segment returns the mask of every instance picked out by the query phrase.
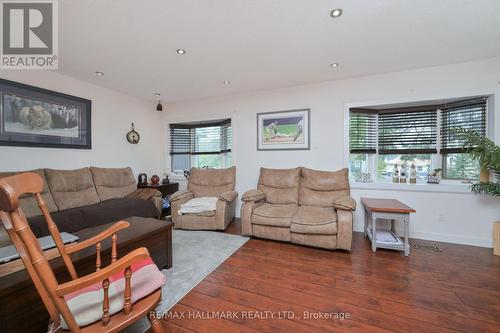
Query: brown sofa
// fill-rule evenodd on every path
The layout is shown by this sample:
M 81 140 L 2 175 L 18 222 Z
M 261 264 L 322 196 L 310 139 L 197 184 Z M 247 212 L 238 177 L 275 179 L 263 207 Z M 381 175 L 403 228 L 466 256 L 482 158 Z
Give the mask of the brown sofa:
M 172 219 L 176 228 L 204 230 L 225 230 L 234 217 L 235 213 L 235 203 L 238 193 L 234 191 L 236 179 L 236 168 L 232 167 L 227 169 L 206 169 L 192 168 L 188 181 L 187 190 L 178 191 L 171 195 L 169 199 L 171 204 Z M 181 205 L 196 197 L 217 197 L 216 211 L 208 211 L 200 213 L 178 215 Z
M 38 169 L 24 172 L 35 172 L 44 179 L 44 186 L 42 197 L 60 231 L 75 232 L 86 228 L 109 223 L 131 216 L 150 217 L 158 217 L 161 210 L 162 198 L 159 192 L 149 200 L 126 197 L 137 189 L 134 175 L 130 168 L 105 168 L 91 167 L 72 170 Z M 25 196 L 20 201 L 20 205 L 36 237 L 49 235 L 48 230 L 37 204 L 34 196 Z M 0 230 L 0 247 L 10 244 L 10 240 L 1 225 Z M 21 172 L 0 172 L 0 178 L 15 174 Z
M 343 169 L 335 172 L 319 171 L 301 167 L 293 169 L 273 169 L 261 168 L 258 184 L 258 189 L 247 191 L 242 197 L 241 218 L 242 234 L 252 236 L 329 249 L 339 249 L 350 250 L 352 237 L 352 212 L 356 207 L 356 201 L 350 197 L 348 174 L 348 169 Z

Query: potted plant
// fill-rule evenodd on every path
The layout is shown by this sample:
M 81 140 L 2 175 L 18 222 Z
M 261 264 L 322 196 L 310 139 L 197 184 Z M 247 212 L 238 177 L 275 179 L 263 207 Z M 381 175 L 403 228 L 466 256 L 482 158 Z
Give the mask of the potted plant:
M 500 147 L 496 145 L 493 141 L 479 134 L 475 131 L 466 129 L 456 129 L 454 130 L 464 141 L 464 148 L 471 156 L 471 157 L 479 162 L 481 170 L 479 183 L 473 184 L 471 188 L 472 192 L 482 194 L 486 194 L 494 196 L 500 196 Z M 500 255 L 500 221 L 494 222 L 494 255 Z M 490 172 L 492 176 L 490 179 Z
M 482 194 L 487 194 L 495 196 L 500 196 L 500 147 L 496 145 L 493 141 L 481 135 L 475 131 L 467 129 L 456 129 L 454 130 L 464 141 L 464 146 L 466 152 L 470 154 L 472 158 L 478 161 L 481 168 L 480 179 L 479 183 L 473 184 L 471 188 L 472 192 Z M 494 180 L 490 181 L 490 172 L 493 176 Z

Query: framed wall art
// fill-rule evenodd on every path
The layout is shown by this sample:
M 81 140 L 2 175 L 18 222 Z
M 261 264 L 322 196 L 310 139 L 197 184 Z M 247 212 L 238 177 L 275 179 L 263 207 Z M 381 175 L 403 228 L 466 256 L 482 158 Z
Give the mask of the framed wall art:
M 299 109 L 294 110 L 271 112 L 257 114 L 257 150 L 310 150 L 310 109 Z
M 89 100 L 6 80 L 0 79 L 0 145 L 11 146 L 86 149 L 91 149 L 91 101 Z

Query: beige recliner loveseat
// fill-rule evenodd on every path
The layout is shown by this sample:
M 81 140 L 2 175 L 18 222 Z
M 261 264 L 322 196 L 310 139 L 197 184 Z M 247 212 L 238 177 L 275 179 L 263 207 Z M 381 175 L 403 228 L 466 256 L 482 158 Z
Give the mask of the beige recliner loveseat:
M 356 207 L 356 201 L 349 196 L 350 192 L 348 177 L 348 169 L 343 169 L 335 172 L 319 171 L 301 167 L 291 169 L 273 169 L 261 168 L 258 184 L 258 189 L 248 191 L 242 196 L 241 219 L 242 234 L 252 236 L 329 249 L 337 249 L 350 250 L 352 238 L 352 212 Z
M 208 169 L 192 168 L 188 181 L 187 190 L 178 191 L 170 196 L 172 219 L 176 228 L 187 229 L 210 230 L 225 230 L 234 217 L 235 213 L 235 204 L 238 193 L 234 191 L 236 179 L 236 168 L 232 167 L 225 169 Z M 179 211 L 182 205 L 194 198 L 200 197 L 217 197 L 216 210 L 206 211 L 199 213 L 191 213 L 180 215 Z

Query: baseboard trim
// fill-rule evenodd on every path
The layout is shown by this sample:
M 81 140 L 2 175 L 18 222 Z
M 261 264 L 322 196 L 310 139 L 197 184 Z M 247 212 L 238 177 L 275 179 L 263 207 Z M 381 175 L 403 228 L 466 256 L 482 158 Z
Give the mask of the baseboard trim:
M 411 238 L 443 242 L 465 245 L 478 246 L 478 247 L 493 248 L 493 239 L 472 237 L 468 237 L 460 235 L 446 234 L 435 233 L 423 232 L 410 232 L 410 236 Z M 354 225 L 353 229 L 354 231 L 363 232 L 363 225 Z

